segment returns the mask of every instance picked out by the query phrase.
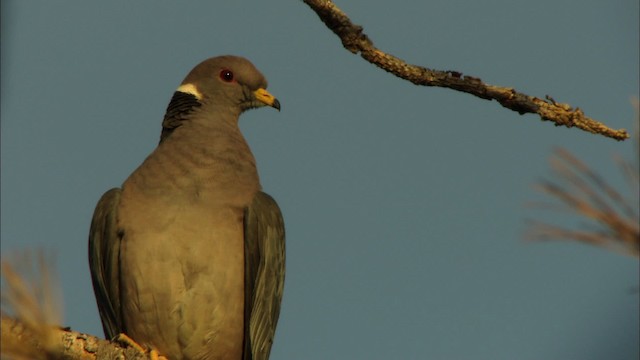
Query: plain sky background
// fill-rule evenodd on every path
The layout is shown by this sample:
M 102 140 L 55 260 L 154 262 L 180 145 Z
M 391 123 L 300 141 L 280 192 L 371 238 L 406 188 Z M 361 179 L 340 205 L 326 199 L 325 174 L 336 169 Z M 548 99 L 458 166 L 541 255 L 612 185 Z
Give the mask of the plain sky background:
M 633 158 L 631 141 L 621 143 L 575 129 L 559 128 L 532 115 L 521 116 L 494 103 L 445 89 L 418 87 L 389 75 L 343 49 L 340 42 L 302 1 L 156 1 L 2 1 L 1 239 L 3 257 L 22 249 L 44 247 L 55 254 L 64 294 L 65 325 L 83 332 L 102 335 L 87 263 L 87 234 L 94 206 L 103 192 L 121 183 L 157 145 L 164 110 L 175 88 L 194 65 L 213 55 L 236 54 L 249 58 L 269 79 L 269 90 L 282 101 L 282 113 L 267 108 L 244 113 L 240 124 L 256 157 L 264 189 L 277 199 L 284 213 L 287 232 L 287 272 L 284 301 L 271 359 L 637 359 L 639 355 L 638 259 L 571 242 L 525 243 L 525 219 L 548 219 L 571 227 L 576 218 L 526 208 L 526 202 L 544 200 L 531 185 L 550 174 L 548 160 L 554 147 L 563 146 L 594 167 L 625 192 L 630 193 L 611 157 L 614 153 Z M 455 70 L 541 97 L 547 94 L 585 110 L 587 114 L 615 128 L 632 128 L 633 114 L 630 98 L 638 95 L 638 0 L 348 1 L 336 3 L 364 28 L 378 47 L 412 63 L 443 70 Z

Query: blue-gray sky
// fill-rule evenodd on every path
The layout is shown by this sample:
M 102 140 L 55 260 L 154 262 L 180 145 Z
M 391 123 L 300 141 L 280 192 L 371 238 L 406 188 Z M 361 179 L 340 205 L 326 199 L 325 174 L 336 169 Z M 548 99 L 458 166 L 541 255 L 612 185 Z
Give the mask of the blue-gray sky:
M 121 183 L 157 144 L 162 116 L 173 91 L 193 66 L 209 56 L 232 53 L 248 57 L 269 78 L 269 90 L 282 101 L 282 113 L 263 108 L 243 114 L 240 124 L 257 159 L 263 187 L 278 200 L 286 220 L 288 266 L 283 306 L 272 359 L 638 359 L 639 325 L 638 292 L 638 260 L 584 245 L 562 242 L 524 243 L 525 218 L 552 217 L 525 207 L 525 203 L 542 199 L 530 185 L 549 174 L 548 159 L 554 146 L 566 147 L 624 189 L 625 183 L 611 159 L 614 152 L 632 157 L 632 146 L 574 129 L 557 128 L 531 115 L 520 116 L 493 103 L 445 89 L 417 87 L 385 73 L 344 50 L 339 41 L 301 1 L 222 1 L 160 2 L 2 1 L 2 159 L 2 253 L 42 246 L 56 253 L 65 302 L 65 324 L 79 331 L 102 334 L 86 258 L 88 229 L 94 206 L 104 191 Z M 631 128 L 634 113 L 629 98 L 638 95 L 638 1 L 495 0 L 489 1 L 375 1 L 338 1 L 354 22 L 363 25 L 378 47 L 411 62 L 442 70 L 455 70 L 541 97 L 547 94 L 577 107 L 615 128 Z M 557 213 L 560 224 L 572 224 L 572 219 Z

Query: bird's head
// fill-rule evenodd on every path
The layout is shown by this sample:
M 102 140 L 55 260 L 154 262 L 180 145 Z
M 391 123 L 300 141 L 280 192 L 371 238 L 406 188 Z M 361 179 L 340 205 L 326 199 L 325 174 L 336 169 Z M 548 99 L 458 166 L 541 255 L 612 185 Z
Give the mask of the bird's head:
M 240 112 L 257 107 L 270 106 L 280 110 L 280 102 L 266 90 L 267 80 L 253 64 L 245 58 L 234 56 L 220 56 L 205 60 L 199 64 L 190 72 L 177 90 L 194 96 L 204 106 L 226 107 Z

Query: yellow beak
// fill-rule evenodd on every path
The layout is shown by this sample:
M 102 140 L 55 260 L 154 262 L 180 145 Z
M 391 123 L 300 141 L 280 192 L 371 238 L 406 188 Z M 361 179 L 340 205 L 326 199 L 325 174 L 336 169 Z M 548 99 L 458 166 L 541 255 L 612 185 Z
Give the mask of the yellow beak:
M 280 111 L 280 102 L 271 94 L 265 89 L 264 88 L 260 88 L 253 92 L 256 99 L 257 100 Z

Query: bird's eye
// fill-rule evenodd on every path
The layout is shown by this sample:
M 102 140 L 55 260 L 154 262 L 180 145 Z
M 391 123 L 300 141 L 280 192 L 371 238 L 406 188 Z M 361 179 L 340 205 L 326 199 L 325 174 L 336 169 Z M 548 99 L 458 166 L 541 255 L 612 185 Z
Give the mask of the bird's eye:
M 220 73 L 220 77 L 223 81 L 228 82 L 232 82 L 234 79 L 234 75 L 232 71 L 225 69 L 223 69 Z

